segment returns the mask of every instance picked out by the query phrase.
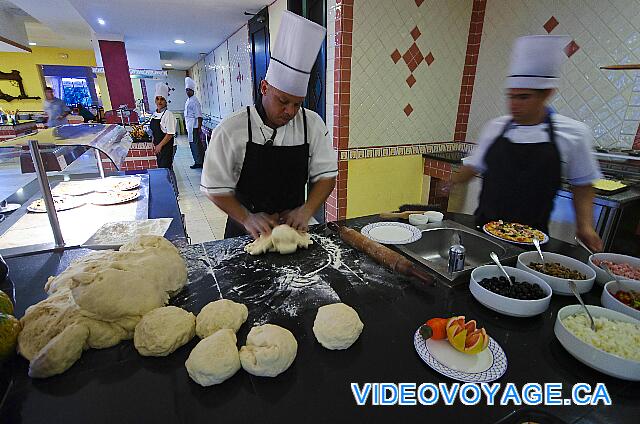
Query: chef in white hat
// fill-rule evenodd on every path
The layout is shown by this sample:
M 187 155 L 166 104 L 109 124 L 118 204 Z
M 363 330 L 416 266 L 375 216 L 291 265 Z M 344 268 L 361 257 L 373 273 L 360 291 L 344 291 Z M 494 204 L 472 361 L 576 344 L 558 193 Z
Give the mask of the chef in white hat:
M 260 96 L 254 106 L 249 106 L 227 117 L 215 129 L 207 150 L 201 180 L 201 190 L 219 207 L 228 214 L 225 238 L 250 233 L 255 239 L 261 234 L 268 234 L 277 223 L 285 223 L 299 230 L 306 230 L 313 215 L 334 189 L 337 172 L 337 155 L 332 146 L 331 138 L 323 121 L 316 113 L 302 107 L 311 71 L 325 36 L 325 28 L 285 10 L 282 17 L 276 42 L 272 51 L 266 77 L 260 84 Z M 307 196 L 307 182 L 312 184 Z
M 203 118 L 202 116 L 201 105 L 198 99 L 195 95 L 195 89 L 196 85 L 194 80 L 189 77 L 185 77 L 185 86 L 187 97 L 185 104 L 184 111 L 185 121 L 191 152 L 194 162 L 190 167 L 192 169 L 202 168 L 204 157 L 204 150 L 200 141 L 200 137 Z
M 169 95 L 169 86 L 164 82 L 157 82 L 155 89 L 155 99 L 156 109 L 151 118 L 150 123 L 154 148 L 157 158 L 157 164 L 159 168 L 168 168 L 172 172 L 174 138 L 176 130 L 176 121 L 172 112 L 167 109 L 167 103 Z
M 478 207 L 475 213 L 478 226 L 496 220 L 526 224 L 548 233 L 548 222 L 553 208 L 554 198 L 563 180 L 571 184 L 576 218 L 576 235 L 594 250 L 602 250 L 602 241 L 593 228 L 592 202 L 594 195 L 592 182 L 602 176 L 598 164 L 592 153 L 593 137 L 590 129 L 583 123 L 553 112 L 546 106 L 558 87 L 564 55 L 563 50 L 569 39 L 562 36 L 541 35 L 520 37 L 516 40 L 513 48 L 509 73 L 506 83 L 507 99 L 510 115 L 499 117 L 486 124 L 471 155 L 463 160 L 463 166 L 452 177 L 452 183 L 459 183 L 468 181 L 477 174 L 482 174 L 483 182 Z

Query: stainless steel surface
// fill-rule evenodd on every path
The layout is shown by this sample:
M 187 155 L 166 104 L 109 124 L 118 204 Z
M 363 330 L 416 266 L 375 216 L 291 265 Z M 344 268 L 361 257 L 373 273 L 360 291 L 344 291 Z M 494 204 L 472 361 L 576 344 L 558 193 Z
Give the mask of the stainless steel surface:
M 121 126 L 116 124 L 69 124 L 43 130 L 37 133 L 11 139 L 0 143 L 0 148 L 13 148 L 27 146 L 30 140 L 38 140 L 41 149 L 46 147 L 71 146 L 85 146 L 100 150 L 113 162 L 115 166 L 119 169 L 126 157 L 132 143 L 132 139 L 128 132 Z
M 44 167 L 43 161 L 39 149 L 39 144 L 37 140 L 29 140 L 28 143 L 32 159 L 35 166 L 37 177 L 46 207 L 47 214 L 54 237 L 55 247 L 58 248 L 63 248 L 65 244 L 58 219 L 57 213 Z
M 577 243 L 591 255 L 595 254 L 594 253 L 590 248 L 586 246 L 586 244 L 576 236 L 575 235 L 574 239 Z
M 511 278 L 502 265 L 496 253 L 491 251 L 490 256 L 492 260 L 498 267 L 504 275 L 506 278 L 510 285 L 512 285 Z
M 578 300 L 586 312 L 590 320 L 591 327 L 592 331 L 596 332 L 596 328 L 594 320 L 585 304 L 577 290 L 577 288 L 574 281 L 568 279 L 568 283 L 570 288 L 574 295 Z
M 449 220 L 445 220 L 437 223 L 427 224 L 422 232 L 422 236 L 420 240 L 410 244 L 396 246 L 399 250 L 442 276 L 451 286 L 468 283 L 467 277 L 475 267 L 490 263 L 487 257 L 487 252 L 494 251 L 503 262 L 510 261 L 515 261 L 519 253 L 524 252 L 521 248 L 495 239 L 483 233 Z M 456 232 L 461 239 L 461 243 L 465 248 L 465 262 L 463 270 L 451 273 L 448 272 L 449 250 Z
M 536 248 L 541 259 L 542 263 L 544 263 L 544 257 L 541 249 L 540 242 L 538 239 L 539 238 L 534 237 L 533 239 L 533 243 Z
M 448 272 L 451 273 L 462 271 L 464 269 L 465 257 L 465 247 L 459 244 L 457 244 L 450 247 L 449 249 L 448 268 Z

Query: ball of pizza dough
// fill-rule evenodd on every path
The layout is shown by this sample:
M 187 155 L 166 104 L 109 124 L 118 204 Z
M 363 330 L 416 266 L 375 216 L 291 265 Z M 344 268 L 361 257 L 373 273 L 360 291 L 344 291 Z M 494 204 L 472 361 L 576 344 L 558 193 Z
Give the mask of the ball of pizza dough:
M 217 331 L 226 328 L 231 329 L 235 333 L 246 320 L 248 316 L 248 308 L 243 304 L 237 303 L 227 299 L 221 299 L 205 305 L 197 316 L 196 321 L 196 334 L 201 338 L 205 338 L 211 335 Z
M 191 352 L 185 364 L 189 377 L 202 386 L 209 386 L 221 383 L 235 374 L 240 368 L 240 361 L 236 341 L 235 333 L 229 329 L 221 329 L 210 336 L 205 338 L 199 342 Z
M 141 355 L 146 356 L 167 356 L 192 339 L 195 334 L 195 317 L 192 313 L 178 307 L 172 306 L 158 308 L 153 310 L 144 315 L 135 328 L 134 337 L 134 346 Z
M 246 345 L 240 349 L 240 359 L 243 369 L 253 375 L 260 376 L 275 377 L 288 369 L 295 359 L 297 351 L 297 342 L 291 331 L 279 326 L 270 324 L 266 324 L 261 326 L 253 327 L 250 331 L 247 337 Z
M 318 342 L 327 349 L 336 350 L 347 349 L 357 340 L 362 331 L 364 326 L 355 310 L 349 306 L 343 303 L 336 303 L 334 304 L 326 305 L 319 308 L 314 322 L 313 331 Z

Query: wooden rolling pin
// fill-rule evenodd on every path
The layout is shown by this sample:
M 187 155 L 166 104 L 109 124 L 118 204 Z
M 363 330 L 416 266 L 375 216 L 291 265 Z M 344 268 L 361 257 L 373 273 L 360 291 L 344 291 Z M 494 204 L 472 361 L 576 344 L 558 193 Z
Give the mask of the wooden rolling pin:
M 410 214 L 422 214 L 425 212 L 423 211 L 406 211 L 402 212 L 384 212 L 379 214 L 380 217 L 384 219 L 408 219 Z
M 432 276 L 417 267 L 410 261 L 398 253 L 368 238 L 355 230 L 345 227 L 339 227 L 337 230 L 342 240 L 356 249 L 366 254 L 382 265 L 393 271 L 409 276 L 413 276 L 427 283 L 433 284 L 434 280 Z

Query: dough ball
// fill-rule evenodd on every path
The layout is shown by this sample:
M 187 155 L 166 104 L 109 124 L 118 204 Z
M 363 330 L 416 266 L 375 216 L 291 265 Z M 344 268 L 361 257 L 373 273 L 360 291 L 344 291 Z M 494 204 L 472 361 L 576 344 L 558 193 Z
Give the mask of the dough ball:
M 314 322 L 313 331 L 318 342 L 327 349 L 336 350 L 347 349 L 357 340 L 362 331 L 364 326 L 355 310 L 349 306 L 343 303 L 334 303 L 336 304 L 326 305 L 319 308 Z
M 253 327 L 250 331 L 247 337 L 246 345 L 240 349 L 240 359 L 243 369 L 253 375 L 260 376 L 275 377 L 288 369 L 295 359 L 297 351 L 297 342 L 291 331 L 276 325 L 266 324 L 261 326 Z
M 86 347 L 86 341 L 89 335 L 89 331 L 86 326 L 79 324 L 75 324 L 66 328 L 59 334 L 48 342 L 46 346 L 31 360 L 29 368 L 28 375 L 33 378 L 44 378 L 63 373 L 77 361 Z
M 166 356 L 172 353 L 192 339 L 195 334 L 195 317 L 193 314 L 175 306 L 168 306 L 155 309 L 145 314 L 135 328 L 134 339 L 134 345 L 138 352 L 143 356 Z
M 227 299 L 222 299 L 206 304 L 197 316 L 196 323 L 196 334 L 201 338 L 205 338 L 213 334 L 220 329 L 231 329 L 235 333 L 246 320 L 248 316 L 248 308 L 243 304 L 237 303 Z
M 299 248 L 307 248 L 312 242 L 310 235 L 306 233 L 299 232 L 288 225 L 285 224 L 274 227 L 270 235 L 266 236 L 262 235 L 256 240 L 245 247 L 245 251 L 252 255 L 259 255 L 268 252 L 277 252 L 281 254 L 288 254 L 293 253 Z
M 240 361 L 238 351 L 236 344 L 236 337 L 233 331 L 229 329 L 223 329 L 216 332 L 212 335 L 203 339 L 194 347 L 185 363 L 186 368 L 189 375 L 194 381 L 202 386 L 209 386 L 221 383 L 235 374 L 240 368 Z

